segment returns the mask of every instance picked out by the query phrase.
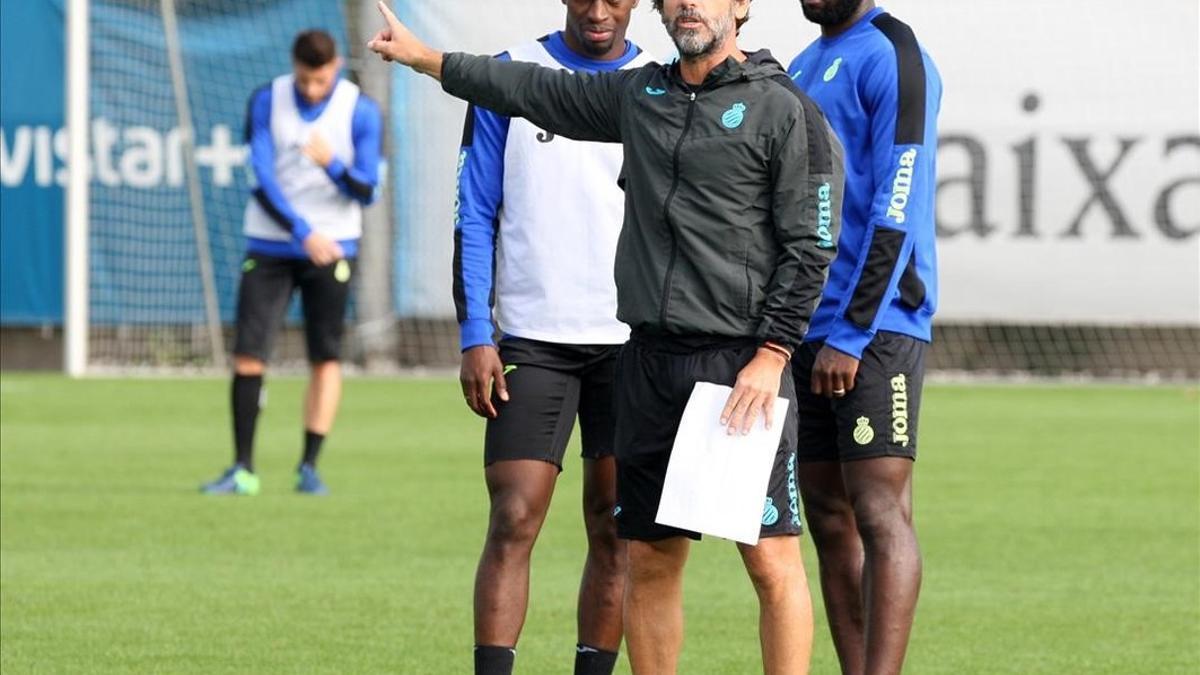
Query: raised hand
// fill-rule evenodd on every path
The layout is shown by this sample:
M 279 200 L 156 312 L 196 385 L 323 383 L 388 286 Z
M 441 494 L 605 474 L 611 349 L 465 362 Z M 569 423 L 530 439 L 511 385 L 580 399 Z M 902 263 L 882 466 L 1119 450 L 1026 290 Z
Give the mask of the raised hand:
M 424 44 L 404 26 L 385 3 L 381 0 L 377 5 L 386 23 L 386 27 L 378 32 L 367 44 L 368 48 L 386 61 L 394 61 L 440 80 L 442 61 L 442 54 Z

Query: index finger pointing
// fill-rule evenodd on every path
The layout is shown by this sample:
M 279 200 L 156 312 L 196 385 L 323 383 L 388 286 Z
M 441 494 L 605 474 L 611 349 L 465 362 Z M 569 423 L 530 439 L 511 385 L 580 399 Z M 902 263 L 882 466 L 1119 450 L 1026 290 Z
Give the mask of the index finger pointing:
M 381 13 L 389 25 L 395 25 L 399 23 L 398 19 L 383 0 L 380 0 L 377 5 Z

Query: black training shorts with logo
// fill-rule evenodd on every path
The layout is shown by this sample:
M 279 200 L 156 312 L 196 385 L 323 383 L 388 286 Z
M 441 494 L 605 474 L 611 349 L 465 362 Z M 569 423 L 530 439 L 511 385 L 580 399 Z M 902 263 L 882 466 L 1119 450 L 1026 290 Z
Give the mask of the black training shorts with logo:
M 891 332 L 879 332 L 864 350 L 853 388 L 843 397 L 831 399 L 811 393 L 811 375 L 815 357 L 824 343 L 812 342 L 803 344 L 793 357 L 793 370 L 796 380 L 799 420 L 798 456 L 801 462 L 830 461 L 850 461 L 883 457 L 904 457 L 915 460 L 917 447 L 917 426 L 924 372 L 924 361 L 928 343 L 909 336 Z
M 545 342 L 509 336 L 499 342 L 499 355 L 504 366 L 509 402 L 502 402 L 493 390 L 492 402 L 498 413 L 497 418 L 488 420 L 485 433 L 485 467 L 497 461 L 527 459 L 547 461 L 560 469 L 577 414 L 581 430 L 582 458 L 596 459 L 612 455 L 613 427 L 613 376 L 619 345 L 577 345 Z
M 617 364 L 616 435 L 614 447 L 618 465 L 616 518 L 619 538 L 652 541 L 678 536 L 700 539 L 699 533 L 658 524 L 655 520 L 676 432 L 695 383 L 704 381 L 733 387 L 739 372 L 752 360 L 759 345 L 757 340 L 702 337 L 656 337 L 640 335 L 631 339 L 622 350 Z M 796 535 L 802 532 L 796 478 L 796 424 L 793 383 L 789 369 L 784 368 L 779 395 L 791 401 L 786 419 L 774 421 L 784 427 L 765 498 L 761 537 Z
M 251 253 L 244 259 L 238 297 L 236 333 L 234 353 L 268 361 L 278 332 L 294 290 L 300 290 L 308 359 L 313 363 L 340 360 L 344 321 L 355 263 L 345 258 L 323 268 L 306 259 L 284 258 Z

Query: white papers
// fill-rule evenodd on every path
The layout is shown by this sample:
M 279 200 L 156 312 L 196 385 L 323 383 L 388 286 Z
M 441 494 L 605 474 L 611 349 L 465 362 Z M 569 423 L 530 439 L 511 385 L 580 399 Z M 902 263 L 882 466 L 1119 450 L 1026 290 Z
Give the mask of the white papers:
M 772 428 L 767 430 L 761 412 L 749 434 L 728 435 L 726 426 L 720 423 L 720 414 L 732 391 L 730 387 L 700 381 L 695 386 L 686 407 L 674 442 L 656 522 L 753 545 L 758 542 L 771 470 L 778 448 L 789 405 L 788 399 L 776 397 Z

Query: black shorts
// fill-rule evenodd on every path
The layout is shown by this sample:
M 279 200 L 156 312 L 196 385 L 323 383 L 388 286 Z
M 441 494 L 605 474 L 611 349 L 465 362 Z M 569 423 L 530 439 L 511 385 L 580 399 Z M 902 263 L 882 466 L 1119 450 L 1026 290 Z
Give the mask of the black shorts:
M 636 336 L 622 350 L 617 366 L 616 441 L 618 503 L 616 514 L 619 538 L 652 541 L 678 536 L 700 539 L 699 533 L 655 523 L 675 436 L 688 400 L 697 381 L 732 386 L 740 370 L 753 358 L 758 347 L 758 340 L 667 338 Z M 779 395 L 792 401 L 783 424 L 782 435 L 765 498 L 761 537 L 799 534 L 802 530 L 796 480 L 796 424 L 793 383 L 789 369 L 784 369 Z
M 281 324 L 294 290 L 300 288 L 308 358 L 311 363 L 340 360 L 345 315 L 355 263 L 351 260 L 343 260 L 322 268 L 306 259 L 282 258 L 251 253 L 244 259 L 238 297 L 236 333 L 234 353 L 268 361 L 271 354 L 275 337 Z
M 527 459 L 546 461 L 562 469 L 562 463 L 577 414 L 581 426 L 582 458 L 595 459 L 613 455 L 613 376 L 619 345 L 576 345 L 544 342 L 514 337 L 506 337 L 499 342 L 500 357 L 505 369 L 509 400 L 503 403 L 493 391 L 492 400 L 499 417 L 487 421 L 485 436 L 485 467 L 497 461 Z
M 879 332 L 863 352 L 853 389 L 843 397 L 831 399 L 813 394 L 811 388 L 811 373 L 815 358 L 823 343 L 813 342 L 803 344 L 792 359 L 798 397 L 799 425 L 798 455 L 801 462 L 826 461 L 849 461 L 893 456 L 915 459 L 917 448 L 917 426 L 923 382 L 926 342 L 899 333 Z

